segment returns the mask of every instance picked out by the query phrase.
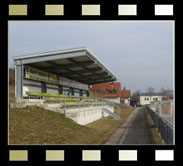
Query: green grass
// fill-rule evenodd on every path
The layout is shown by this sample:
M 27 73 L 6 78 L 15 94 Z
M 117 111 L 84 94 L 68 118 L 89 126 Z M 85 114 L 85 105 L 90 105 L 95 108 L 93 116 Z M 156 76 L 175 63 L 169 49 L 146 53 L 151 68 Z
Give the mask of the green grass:
M 111 118 L 105 118 L 84 126 L 79 125 L 70 119 L 66 118 L 64 115 L 46 110 L 42 108 L 36 107 L 29 107 L 22 109 L 9 109 L 9 144 L 100 144 L 104 142 L 115 130 L 119 125 L 123 123 L 133 110 L 131 107 L 121 106 L 122 111 L 121 113 L 122 121 L 115 120 Z

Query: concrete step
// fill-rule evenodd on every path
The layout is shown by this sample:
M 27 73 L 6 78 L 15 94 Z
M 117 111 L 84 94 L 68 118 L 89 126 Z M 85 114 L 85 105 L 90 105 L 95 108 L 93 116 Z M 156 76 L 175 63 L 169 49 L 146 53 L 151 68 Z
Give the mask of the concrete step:
M 119 116 L 105 108 L 103 108 L 102 111 L 106 113 L 115 119 L 120 120 L 121 118 Z

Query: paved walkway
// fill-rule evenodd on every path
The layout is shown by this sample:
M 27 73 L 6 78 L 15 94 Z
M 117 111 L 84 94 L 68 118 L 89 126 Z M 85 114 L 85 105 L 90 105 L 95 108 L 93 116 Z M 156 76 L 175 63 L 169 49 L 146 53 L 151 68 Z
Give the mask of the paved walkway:
M 151 144 L 150 137 L 150 133 L 148 127 L 145 111 L 143 107 L 139 107 L 141 108 L 136 108 L 133 113 L 129 116 L 125 123 L 119 127 L 117 129 L 114 133 L 106 142 L 106 144 Z

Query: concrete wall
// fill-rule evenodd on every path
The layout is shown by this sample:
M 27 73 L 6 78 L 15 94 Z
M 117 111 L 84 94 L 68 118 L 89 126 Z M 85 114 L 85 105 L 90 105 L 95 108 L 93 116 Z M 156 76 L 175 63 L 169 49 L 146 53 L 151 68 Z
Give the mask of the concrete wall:
M 77 123 L 81 125 L 85 125 L 89 123 L 93 122 L 102 118 L 102 117 L 106 117 L 109 116 L 109 115 L 103 112 L 102 109 L 105 108 L 111 111 L 112 112 L 114 112 L 114 107 L 112 106 L 85 106 L 83 107 L 67 108 L 65 114 L 65 116 L 73 120 Z
M 85 125 L 89 123 L 91 123 L 104 117 L 108 117 L 109 115 L 103 111 L 104 108 L 108 110 L 113 113 L 114 113 L 114 106 L 104 105 L 94 105 L 76 106 L 67 106 L 66 109 L 64 108 L 62 104 L 58 103 L 53 104 L 44 103 L 44 100 L 38 99 L 17 99 L 17 102 L 15 103 L 10 104 L 10 108 L 24 108 L 28 106 L 34 106 L 43 107 L 43 108 L 54 112 L 58 112 L 62 114 L 65 114 L 66 117 L 71 119 L 77 123 L 81 125 Z
M 27 92 L 41 92 L 41 87 L 37 87 L 25 85 L 23 87 L 23 96 L 27 96 L 26 93 Z

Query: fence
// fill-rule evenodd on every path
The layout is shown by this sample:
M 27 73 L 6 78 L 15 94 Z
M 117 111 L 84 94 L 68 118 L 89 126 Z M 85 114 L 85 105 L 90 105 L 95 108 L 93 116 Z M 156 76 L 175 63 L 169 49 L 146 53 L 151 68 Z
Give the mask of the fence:
M 159 102 L 161 101 L 155 102 L 151 102 L 150 104 L 150 108 L 154 111 L 156 112 L 161 116 L 172 124 L 176 123 L 175 122 L 174 109 L 174 105 L 173 100 L 167 100 L 169 101 L 165 101 Z
M 172 124 L 164 118 L 163 117 L 159 115 L 158 111 L 155 111 L 148 106 L 146 106 L 146 109 L 150 115 L 153 121 L 155 126 L 158 130 L 158 131 L 160 134 L 162 138 L 165 142 L 167 144 L 174 144 L 174 128 L 173 124 Z

